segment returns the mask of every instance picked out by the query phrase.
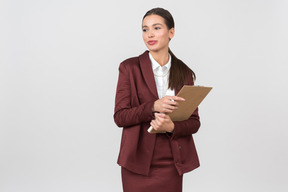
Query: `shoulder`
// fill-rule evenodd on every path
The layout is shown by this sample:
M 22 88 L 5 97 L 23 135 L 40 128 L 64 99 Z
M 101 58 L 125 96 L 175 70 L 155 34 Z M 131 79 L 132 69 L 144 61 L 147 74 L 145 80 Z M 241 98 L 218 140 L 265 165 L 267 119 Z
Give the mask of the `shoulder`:
M 137 65 L 139 62 L 139 57 L 133 57 L 126 59 L 120 63 L 120 66 L 126 67 L 124 68 L 130 67 L 134 65 Z
M 139 66 L 141 58 L 143 58 L 144 56 L 144 58 L 148 57 L 149 59 L 148 53 L 146 50 L 145 52 L 138 56 L 134 57 L 133 57 L 126 59 L 120 63 L 120 67 L 122 66 L 126 68 L 129 68 L 135 66 Z

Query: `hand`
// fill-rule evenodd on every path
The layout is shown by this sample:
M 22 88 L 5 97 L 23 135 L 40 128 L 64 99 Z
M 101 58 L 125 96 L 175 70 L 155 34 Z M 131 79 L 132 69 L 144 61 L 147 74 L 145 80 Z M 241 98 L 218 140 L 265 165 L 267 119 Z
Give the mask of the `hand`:
M 150 124 L 153 128 L 154 129 L 159 132 L 172 132 L 174 129 L 174 124 L 172 120 L 170 119 L 169 115 L 161 113 L 155 113 L 155 120 L 152 120 L 150 123 Z
M 162 98 L 155 101 L 154 104 L 153 111 L 155 111 L 163 113 L 170 113 L 177 109 L 179 104 L 175 101 L 185 101 L 185 99 L 180 97 L 174 96 L 166 96 Z

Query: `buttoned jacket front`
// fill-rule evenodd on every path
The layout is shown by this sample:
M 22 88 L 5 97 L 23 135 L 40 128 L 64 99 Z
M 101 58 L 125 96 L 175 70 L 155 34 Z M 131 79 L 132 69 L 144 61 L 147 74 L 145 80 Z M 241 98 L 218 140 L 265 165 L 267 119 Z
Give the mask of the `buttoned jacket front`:
M 147 132 L 151 121 L 154 117 L 152 111 L 153 104 L 158 98 L 157 90 L 152 68 L 151 62 L 149 58 L 149 52 L 146 51 L 138 57 L 128 59 L 122 62 L 119 67 L 119 74 L 115 101 L 114 120 L 118 127 L 123 127 L 120 151 L 118 159 L 118 164 L 123 167 L 133 172 L 144 175 L 148 175 L 152 159 L 155 142 L 156 138 L 156 134 L 151 134 Z M 181 175 L 200 166 L 192 134 L 196 133 L 200 127 L 200 123 L 197 109 L 188 120 L 182 121 L 174 121 L 174 130 L 173 134 L 167 134 L 170 138 L 170 142 L 175 165 L 180 176 Z M 191 74 L 182 74 L 184 75 L 188 75 L 187 85 L 193 85 L 192 76 Z M 175 95 L 180 91 L 176 89 L 175 91 Z

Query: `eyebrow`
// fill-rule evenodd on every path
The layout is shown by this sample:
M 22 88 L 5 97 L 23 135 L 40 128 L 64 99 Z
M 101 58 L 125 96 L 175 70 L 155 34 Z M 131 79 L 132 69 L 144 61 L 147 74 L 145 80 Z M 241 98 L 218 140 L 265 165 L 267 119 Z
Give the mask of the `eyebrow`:
M 161 25 L 162 27 L 162 24 L 160 23 L 156 23 L 151 26 Z M 142 27 L 142 28 L 149 27 L 145 25 L 143 26 Z

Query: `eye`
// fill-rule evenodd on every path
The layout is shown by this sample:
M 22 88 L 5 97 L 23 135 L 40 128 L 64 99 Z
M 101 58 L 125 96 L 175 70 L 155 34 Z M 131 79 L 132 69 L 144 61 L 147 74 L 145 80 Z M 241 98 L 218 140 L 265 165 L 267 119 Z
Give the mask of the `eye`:
M 155 27 L 155 31 L 156 30 L 162 29 L 159 27 Z
M 143 32 L 147 32 L 149 30 L 145 29 L 142 29 Z

